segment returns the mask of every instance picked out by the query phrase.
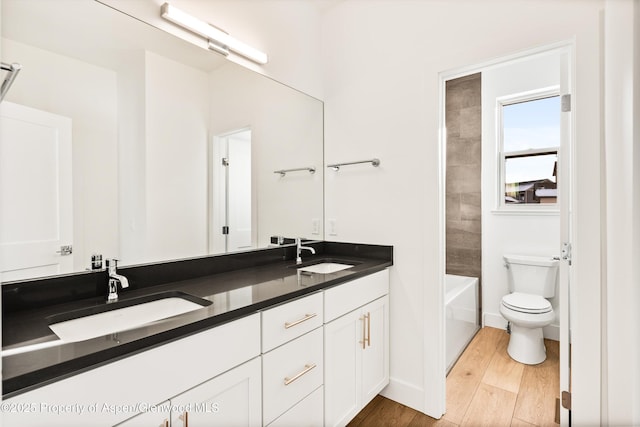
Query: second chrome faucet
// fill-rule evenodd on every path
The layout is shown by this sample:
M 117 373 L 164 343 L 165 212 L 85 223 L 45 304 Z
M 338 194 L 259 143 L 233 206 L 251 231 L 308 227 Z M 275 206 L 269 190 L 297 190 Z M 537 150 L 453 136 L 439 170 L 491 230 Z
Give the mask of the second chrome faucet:
M 108 291 L 107 302 L 114 302 L 118 300 L 118 285 L 119 283 L 122 289 L 127 288 L 129 285 L 127 278 L 117 273 L 117 259 L 106 259 L 106 267 L 108 271 L 109 280 L 108 285 Z
M 315 254 L 315 250 L 313 247 L 307 246 L 302 246 L 301 239 L 302 238 L 296 238 L 296 264 L 301 264 L 302 260 L 301 256 L 302 250 L 308 250 L 313 254 Z

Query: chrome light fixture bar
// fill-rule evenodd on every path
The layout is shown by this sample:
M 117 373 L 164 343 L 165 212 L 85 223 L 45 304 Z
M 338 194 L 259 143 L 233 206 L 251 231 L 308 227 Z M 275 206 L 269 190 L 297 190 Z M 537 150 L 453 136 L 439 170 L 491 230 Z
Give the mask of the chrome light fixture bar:
M 0 65 L 1 70 L 8 72 L 5 78 L 0 87 L 0 102 L 3 100 L 21 69 L 22 68 L 21 64 L 17 63 L 12 63 L 10 64 L 2 62 Z
M 226 56 L 231 51 L 259 64 L 266 64 L 268 61 L 268 55 L 234 38 L 223 31 L 176 8 L 168 3 L 164 3 L 161 8 L 161 16 L 165 19 L 190 31 L 207 39 L 209 43 L 209 49 L 213 50 Z

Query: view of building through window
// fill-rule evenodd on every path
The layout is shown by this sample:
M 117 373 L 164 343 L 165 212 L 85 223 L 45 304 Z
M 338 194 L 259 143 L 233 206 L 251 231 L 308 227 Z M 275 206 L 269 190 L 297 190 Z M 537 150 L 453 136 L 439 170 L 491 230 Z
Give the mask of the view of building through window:
M 515 103 L 502 106 L 503 131 L 502 150 L 504 173 L 503 185 L 505 198 L 504 204 L 528 204 L 557 203 L 557 176 L 558 154 L 560 143 L 560 96 L 554 96 Z

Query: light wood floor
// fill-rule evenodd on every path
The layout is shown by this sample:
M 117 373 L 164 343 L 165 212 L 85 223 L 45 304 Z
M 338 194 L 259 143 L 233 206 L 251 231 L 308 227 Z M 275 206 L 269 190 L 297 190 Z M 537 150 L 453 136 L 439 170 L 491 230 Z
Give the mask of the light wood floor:
M 437 420 L 391 400 L 378 396 L 354 418 L 348 427 L 371 427 L 394 426 L 421 427 L 434 426 L 445 427 L 468 426 L 509 426 L 518 427 L 545 426 L 556 427 L 556 400 L 559 396 L 559 346 L 557 341 L 545 340 L 547 351 L 547 360 L 539 365 L 524 365 L 512 360 L 506 352 L 509 336 L 505 331 L 486 327 L 481 329 L 450 372 L 447 378 L 447 411 L 443 419 Z

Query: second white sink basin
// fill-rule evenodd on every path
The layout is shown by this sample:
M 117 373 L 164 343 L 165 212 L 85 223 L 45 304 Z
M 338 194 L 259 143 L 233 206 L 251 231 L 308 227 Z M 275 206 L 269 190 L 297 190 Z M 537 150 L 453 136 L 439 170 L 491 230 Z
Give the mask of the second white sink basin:
M 49 328 L 64 342 L 76 342 L 98 337 L 139 327 L 149 323 L 167 318 L 202 308 L 203 304 L 196 303 L 180 297 L 167 297 L 98 313 L 50 324 Z
M 313 273 L 327 274 L 339 271 L 352 267 L 354 265 L 329 262 L 324 262 L 316 264 L 300 268 L 297 270 L 301 271 Z

